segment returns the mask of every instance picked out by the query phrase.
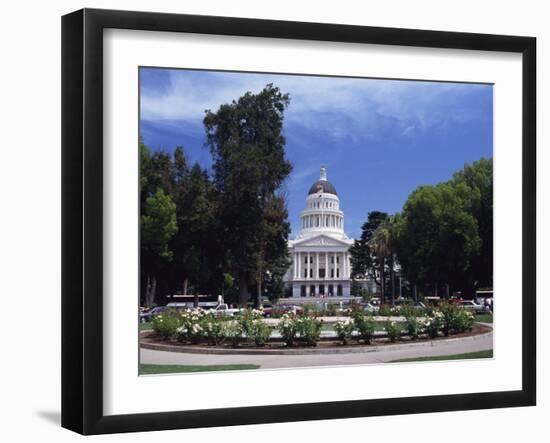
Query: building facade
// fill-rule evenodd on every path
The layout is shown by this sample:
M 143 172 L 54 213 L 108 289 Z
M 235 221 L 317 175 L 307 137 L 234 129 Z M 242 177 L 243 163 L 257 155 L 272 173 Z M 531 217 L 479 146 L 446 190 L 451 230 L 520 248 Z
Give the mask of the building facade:
M 292 298 L 305 297 L 350 297 L 351 276 L 351 270 L 349 250 L 354 241 L 344 233 L 344 214 L 340 206 L 340 201 L 335 188 L 328 180 L 325 167 L 320 168 L 320 179 L 313 184 L 309 190 L 306 200 L 306 207 L 301 213 L 301 230 L 295 239 L 289 241 L 289 251 L 291 255 L 292 264 L 285 276 L 285 283 L 291 287 Z

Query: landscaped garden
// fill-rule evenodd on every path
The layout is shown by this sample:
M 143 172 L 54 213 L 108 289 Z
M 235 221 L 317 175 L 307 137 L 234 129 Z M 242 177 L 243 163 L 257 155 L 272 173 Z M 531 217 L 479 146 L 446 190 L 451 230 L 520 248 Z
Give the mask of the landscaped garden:
M 262 310 L 252 309 L 244 310 L 232 317 L 217 316 L 211 312 L 199 309 L 189 310 L 168 310 L 152 318 L 149 331 L 143 328 L 142 331 L 148 341 L 177 344 L 188 346 L 210 346 L 228 348 L 276 348 L 314 347 L 319 344 L 325 345 L 351 346 L 439 339 L 458 334 L 465 335 L 485 332 L 491 329 L 475 323 L 477 319 L 473 313 L 452 303 L 444 303 L 436 307 L 418 309 L 407 306 L 382 306 L 377 313 L 367 312 L 357 307 L 339 311 L 305 310 L 299 314 L 285 313 L 277 318 L 265 319 Z

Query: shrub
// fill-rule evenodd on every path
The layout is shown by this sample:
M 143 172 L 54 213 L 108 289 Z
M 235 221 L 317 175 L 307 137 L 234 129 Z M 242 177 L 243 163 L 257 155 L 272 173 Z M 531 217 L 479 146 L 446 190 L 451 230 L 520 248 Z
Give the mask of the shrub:
M 355 329 L 354 320 L 348 321 L 339 321 L 335 323 L 334 328 L 337 334 L 343 345 L 347 345 L 351 340 Z
M 294 345 L 297 337 L 298 331 L 297 319 L 295 315 L 286 313 L 287 314 L 283 314 L 278 325 L 279 332 L 281 333 L 282 338 L 286 345 L 290 347 Z
M 297 324 L 297 331 L 301 340 L 308 346 L 316 346 L 317 342 L 320 338 L 321 328 L 322 325 L 320 321 L 314 318 L 306 317 L 301 317 L 296 320 Z
M 414 317 L 418 314 L 414 307 L 408 304 L 405 304 L 400 307 L 400 315 L 404 316 L 405 317 Z
M 315 305 L 310 303 L 306 303 L 302 305 L 303 309 L 303 315 L 306 316 L 314 316 L 317 314 L 317 310 Z
M 380 306 L 378 313 L 378 315 L 387 317 L 392 315 L 392 308 L 390 305 L 384 304 Z
M 453 324 L 451 325 L 454 332 L 461 333 L 466 331 L 472 328 L 475 318 L 474 314 L 467 310 L 463 309 L 459 309 L 453 319 Z
M 185 324 L 177 328 L 176 332 L 176 336 L 177 340 L 181 342 L 185 342 L 198 343 L 204 335 L 204 329 L 198 322 L 190 324 Z
M 256 346 L 264 346 L 268 341 L 271 335 L 271 329 L 262 319 L 258 319 L 253 321 L 250 329 L 247 335 L 248 340 L 253 341 Z
M 152 328 L 157 335 L 163 339 L 167 339 L 171 338 L 175 335 L 177 330 L 181 323 L 181 321 L 178 312 L 175 310 L 168 310 L 164 312 L 153 317 L 151 321 Z
M 385 329 L 390 342 L 394 343 L 400 336 L 401 330 L 400 326 L 395 322 L 393 321 L 389 321 L 389 320 L 385 322 Z
M 442 319 L 444 318 L 442 313 L 434 309 L 432 316 L 427 316 L 422 323 L 422 329 L 426 331 L 430 338 L 434 338 L 438 336 L 439 331 L 444 320 Z
M 238 322 L 224 322 L 222 326 L 222 332 L 224 339 L 230 342 L 233 347 L 237 347 L 242 339 L 242 330 Z
M 360 339 L 364 340 L 366 344 L 370 344 L 374 336 L 374 333 L 376 328 L 376 324 L 368 312 L 366 316 L 363 312 L 356 312 L 353 316 L 353 320 L 356 328 L 358 331 Z
M 212 315 L 209 315 L 204 317 L 202 321 L 201 320 L 203 331 L 204 336 L 208 341 L 211 345 L 218 345 L 225 339 L 223 324 L 221 320 L 217 318 Z
M 262 311 L 254 309 L 247 309 L 243 311 L 238 320 L 238 322 L 243 332 L 247 337 L 253 332 L 254 324 L 257 320 L 261 320 L 263 318 Z
M 179 325 L 177 328 L 175 335 L 178 341 L 196 343 L 205 336 L 202 321 L 205 316 L 205 311 L 198 309 L 188 310 L 180 311 L 179 316 Z M 213 319 L 211 315 L 207 316 Z
M 445 336 L 448 336 L 451 330 L 456 323 L 456 318 L 460 309 L 454 304 L 446 302 L 441 304 L 440 310 L 443 315 L 443 319 L 441 327 L 442 331 Z
M 412 315 L 413 316 L 407 316 L 406 319 L 406 325 L 407 331 L 410 337 L 414 340 L 418 338 L 419 334 L 419 323 L 416 316 Z

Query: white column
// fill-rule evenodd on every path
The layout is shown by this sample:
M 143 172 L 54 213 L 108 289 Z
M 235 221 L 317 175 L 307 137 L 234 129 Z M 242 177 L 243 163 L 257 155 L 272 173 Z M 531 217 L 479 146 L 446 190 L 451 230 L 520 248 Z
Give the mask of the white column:
M 298 278 L 302 279 L 301 272 L 301 253 L 299 252 L 297 252 L 298 260 Z
M 343 262 L 344 269 L 344 273 L 343 277 L 346 278 L 348 278 L 348 267 L 347 256 L 347 252 L 344 252 L 343 257 L 344 264 Z
M 317 252 L 316 255 L 316 279 L 319 279 L 319 252 Z
M 334 279 L 338 278 L 337 277 L 337 254 L 335 251 L 333 258 L 334 262 L 333 265 Z
M 311 253 L 307 252 L 307 258 L 306 271 L 307 277 L 305 278 L 309 279 L 310 277 L 310 254 Z
M 328 273 L 329 269 L 328 264 L 328 253 L 329 252 L 325 253 L 325 280 L 329 277 Z

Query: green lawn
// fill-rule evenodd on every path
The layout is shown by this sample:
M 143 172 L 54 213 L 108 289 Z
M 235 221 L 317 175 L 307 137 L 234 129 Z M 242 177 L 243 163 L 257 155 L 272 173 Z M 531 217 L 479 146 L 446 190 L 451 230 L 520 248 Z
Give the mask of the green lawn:
M 491 314 L 479 314 L 481 315 L 476 315 L 475 320 L 478 322 L 489 323 L 493 323 L 493 315 Z
M 259 369 L 260 365 L 248 364 L 220 365 L 167 365 L 145 364 L 140 364 L 139 375 L 161 374 L 182 373 L 189 373 L 204 372 L 217 371 L 240 370 Z
M 493 350 L 486 350 L 484 351 L 480 351 L 468 353 L 451 355 L 437 356 L 425 357 L 411 358 L 401 359 L 390 361 L 390 363 L 403 362 L 415 362 L 430 361 L 453 360 L 473 359 L 488 358 L 493 358 Z

